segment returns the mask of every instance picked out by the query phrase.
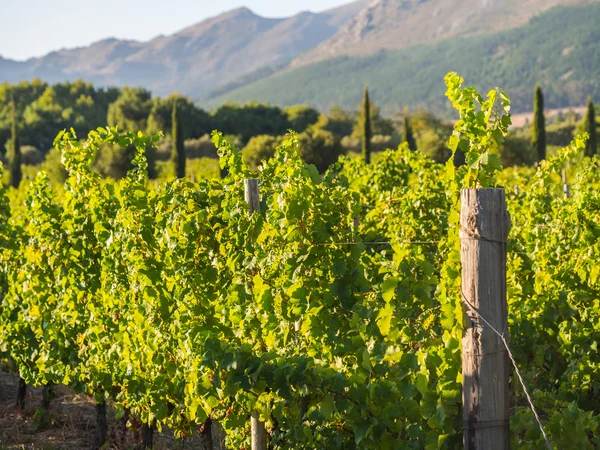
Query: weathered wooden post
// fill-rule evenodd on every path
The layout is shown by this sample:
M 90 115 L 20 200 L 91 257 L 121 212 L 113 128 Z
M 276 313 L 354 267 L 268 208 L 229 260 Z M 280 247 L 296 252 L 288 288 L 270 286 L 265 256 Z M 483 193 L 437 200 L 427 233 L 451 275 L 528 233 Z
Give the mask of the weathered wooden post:
M 245 200 L 249 207 L 249 215 L 251 215 L 255 212 L 259 210 L 260 206 L 258 179 L 247 179 L 244 181 L 245 193 Z
M 260 421 L 260 414 L 256 411 L 251 412 L 251 424 L 252 450 L 267 450 L 267 435 L 264 422 Z M 260 209 L 259 189 L 258 184 L 258 179 L 247 179 L 244 181 L 245 193 L 245 199 L 249 207 L 249 216 Z
M 509 450 L 509 356 L 502 339 L 494 330 L 508 338 L 507 322 L 506 275 L 506 242 L 511 224 L 506 205 L 504 189 L 464 189 L 461 193 L 460 238 L 461 242 L 462 292 L 465 315 L 465 324 L 462 343 L 463 387 L 464 448 L 470 450 Z
M 571 195 L 570 189 L 570 185 L 568 184 L 567 175 L 566 169 L 563 169 L 562 172 L 563 191 L 564 197 L 565 199 L 569 199 Z
M 256 410 L 251 413 L 251 423 L 252 445 L 252 450 L 267 450 L 267 435 L 265 426 L 264 422 L 260 422 L 259 414 Z

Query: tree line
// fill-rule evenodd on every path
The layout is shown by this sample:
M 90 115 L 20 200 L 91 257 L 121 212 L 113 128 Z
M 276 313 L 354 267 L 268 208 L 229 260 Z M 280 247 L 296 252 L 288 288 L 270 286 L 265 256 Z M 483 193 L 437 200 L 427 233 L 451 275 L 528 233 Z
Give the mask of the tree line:
M 323 171 L 338 159 L 340 155 L 350 152 L 361 154 L 365 161 L 370 162 L 372 152 L 396 147 L 404 141 L 411 150 L 420 150 L 440 162 L 447 160 L 451 154 L 445 143 L 452 132 L 452 121 L 446 121 L 422 109 L 411 114 L 407 109 L 398 117 L 383 117 L 369 97 L 369 89 L 365 88 L 363 100 L 354 112 L 334 106 L 325 114 L 307 105 L 296 105 L 285 108 L 254 102 L 243 104 L 226 103 L 210 112 L 204 110 L 187 97 L 176 94 L 163 98 L 153 97 L 147 89 L 130 87 L 118 88 L 98 88 L 82 80 L 51 85 L 35 80 L 14 85 L 4 84 L 0 86 L 0 158 L 10 163 L 10 184 L 18 185 L 22 178 L 21 165 L 37 165 L 45 162 L 44 169 L 60 180 L 63 176 L 57 152 L 51 151 L 52 141 L 60 130 L 72 128 L 80 138 L 99 126 L 117 126 L 121 129 L 167 134 L 156 149 L 148 149 L 150 177 L 156 177 L 161 170 L 183 177 L 186 173 L 186 159 L 207 157 L 217 159 L 216 150 L 209 137 L 211 131 L 217 128 L 243 149 L 244 158 L 251 167 L 272 156 L 289 129 L 297 131 L 302 158 Z M 541 87 L 537 85 L 534 95 L 534 117 L 532 126 L 510 133 L 500 152 L 504 165 L 531 164 L 546 157 L 548 146 L 562 146 L 578 132 L 587 131 L 590 136 L 587 154 L 597 153 L 596 110 L 590 97 L 585 118 L 575 121 L 559 116 L 547 127 L 544 111 L 544 99 Z M 120 178 L 130 169 L 134 149 L 110 148 L 102 148 L 96 158 L 95 167 L 102 175 Z
M 23 164 L 40 164 L 50 152 L 54 138 L 59 131 L 72 128 L 82 138 L 90 130 L 102 126 L 117 126 L 121 129 L 157 133 L 161 131 L 171 136 L 173 127 L 173 110 L 176 103 L 181 138 L 188 153 L 216 158 L 216 150 L 207 136 L 217 128 L 242 148 L 255 136 L 283 136 L 291 129 L 300 133 L 306 142 L 314 142 L 318 147 L 312 153 L 319 153 L 323 148 L 336 159 L 343 152 L 341 140 L 345 137 L 355 141 L 361 139 L 357 123 L 358 114 L 333 107 L 326 116 L 306 105 L 296 105 L 284 108 L 254 102 L 241 105 L 229 103 L 207 112 L 189 99 L 176 93 L 164 98 L 152 96 L 149 90 L 134 87 L 114 88 L 98 88 L 82 80 L 51 85 L 37 80 L 12 85 L 6 83 L 0 86 L 0 157 L 6 160 L 12 147 L 13 121 L 18 121 L 20 144 L 24 148 Z M 375 132 L 384 137 L 378 140 L 392 147 L 395 133 L 394 120 L 383 118 L 375 108 L 373 112 Z M 118 170 L 104 167 L 114 165 L 115 160 L 129 160 L 130 154 L 116 155 L 108 149 L 102 149 L 99 158 L 100 171 L 116 177 L 127 169 Z M 165 138 L 159 147 L 167 161 L 170 151 L 170 138 Z M 325 158 L 322 162 L 315 161 L 320 167 L 332 158 Z

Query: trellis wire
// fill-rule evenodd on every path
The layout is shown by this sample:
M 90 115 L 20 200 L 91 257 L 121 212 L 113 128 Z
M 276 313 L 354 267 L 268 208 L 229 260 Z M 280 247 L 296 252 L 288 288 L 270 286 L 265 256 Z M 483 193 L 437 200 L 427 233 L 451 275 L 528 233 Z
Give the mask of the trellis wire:
M 537 411 L 523 379 L 507 341 L 504 333 L 498 332 L 479 312 L 470 302 L 466 297 L 461 288 L 461 293 L 463 300 L 470 310 L 478 316 L 495 334 L 499 336 L 508 353 L 509 357 L 511 361 L 529 404 L 537 422 L 543 437 L 549 450 L 553 450 L 553 447 L 549 440 Z

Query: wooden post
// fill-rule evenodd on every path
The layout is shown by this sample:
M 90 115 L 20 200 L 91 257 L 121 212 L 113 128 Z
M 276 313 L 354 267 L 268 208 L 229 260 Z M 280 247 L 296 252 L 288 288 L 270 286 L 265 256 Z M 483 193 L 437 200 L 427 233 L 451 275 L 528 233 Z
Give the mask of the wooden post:
M 252 445 L 252 450 L 267 450 L 267 435 L 265 426 L 264 422 L 261 422 L 259 418 L 259 414 L 256 410 L 251 413 L 251 423 Z
M 470 450 L 509 450 L 509 357 L 501 337 L 492 330 L 490 325 L 507 339 L 506 258 L 506 242 L 511 223 L 506 206 L 504 189 L 464 189 L 461 193 L 460 237 L 461 241 L 462 285 L 465 324 L 462 343 L 463 385 L 464 448 Z
M 260 203 L 259 194 L 258 179 L 247 179 L 244 181 L 245 193 L 245 199 L 249 207 L 249 215 L 252 215 L 256 211 L 260 210 Z
M 251 424 L 252 450 L 267 450 L 267 435 L 264 422 L 261 422 L 257 411 L 253 411 L 251 414 Z M 249 207 L 249 216 L 260 209 L 259 189 L 258 184 L 258 179 L 247 179 L 244 181 L 245 193 L 245 199 Z
M 562 169 L 562 173 L 563 191 L 565 199 L 569 199 L 571 195 L 570 189 L 570 185 L 568 184 L 567 175 L 566 169 Z

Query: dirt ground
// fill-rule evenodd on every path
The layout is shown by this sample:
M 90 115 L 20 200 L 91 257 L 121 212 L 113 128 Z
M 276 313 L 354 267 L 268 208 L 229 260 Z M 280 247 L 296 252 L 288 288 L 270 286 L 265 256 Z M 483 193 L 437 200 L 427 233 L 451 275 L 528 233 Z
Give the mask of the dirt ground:
M 51 403 L 47 424 L 40 427 L 36 418 L 36 411 L 41 408 L 42 396 L 42 388 L 32 388 L 28 387 L 25 408 L 21 416 L 17 415 L 16 402 L 18 375 L 0 372 L 0 450 L 88 450 L 93 449 L 96 415 L 95 406 L 92 400 L 86 396 L 76 395 L 68 388 L 61 386 L 55 387 L 56 398 Z M 109 442 L 105 445 L 104 450 L 115 450 L 136 449 L 139 444 L 139 434 L 133 430 L 124 428 L 122 421 L 116 421 L 112 408 L 107 408 Z M 174 439 L 169 432 L 159 433 L 155 431 L 154 442 L 156 450 L 185 449 L 195 450 L 200 448 L 197 438 L 183 441 Z

